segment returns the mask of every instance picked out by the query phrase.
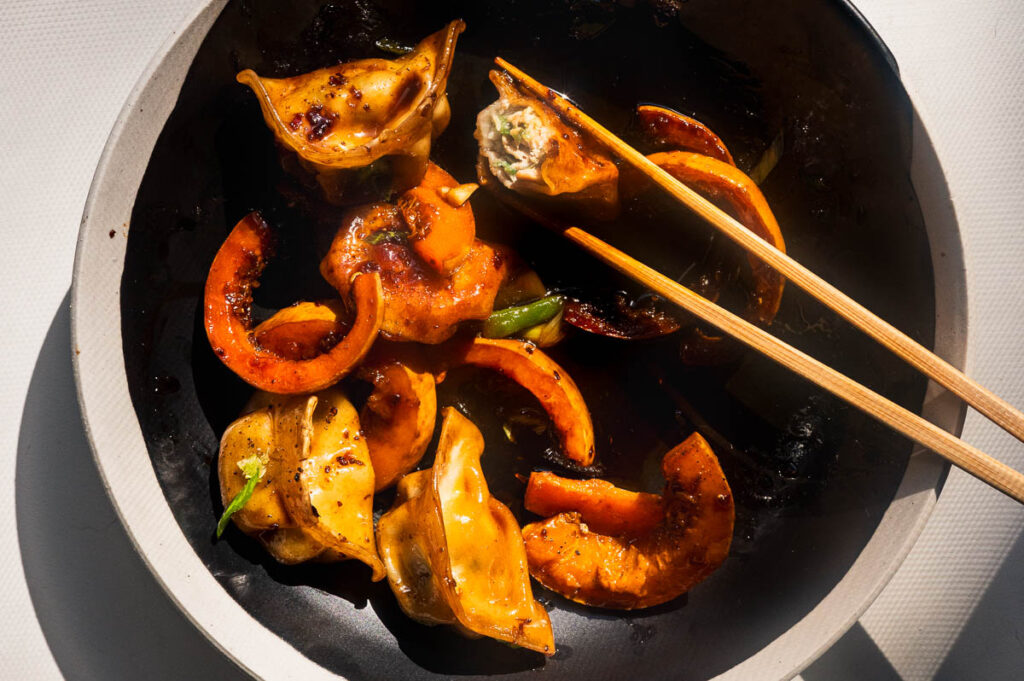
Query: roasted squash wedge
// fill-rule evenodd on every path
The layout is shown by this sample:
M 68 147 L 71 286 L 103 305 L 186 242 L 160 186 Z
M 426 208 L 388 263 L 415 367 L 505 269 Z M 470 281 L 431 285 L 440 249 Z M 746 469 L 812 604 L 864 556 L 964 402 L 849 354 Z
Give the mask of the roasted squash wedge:
M 369 350 L 378 334 L 383 315 L 383 295 L 379 277 L 375 273 L 356 276 L 349 288 L 356 312 L 347 334 L 328 350 L 308 359 L 292 359 L 262 347 L 257 343 L 252 325 L 252 291 L 267 261 L 271 247 L 271 229 L 257 212 L 249 214 L 236 225 L 215 256 L 205 286 L 205 325 L 208 339 L 215 354 L 238 376 L 258 389 L 281 394 L 311 393 L 332 385 L 353 369 Z
M 610 487 L 549 478 L 531 484 L 527 496 L 527 510 L 558 514 L 523 528 L 531 575 L 546 587 L 574 601 L 593 606 L 624 609 L 646 608 L 670 601 L 689 590 L 717 569 L 727 557 L 733 533 L 734 511 L 732 494 L 714 453 L 703 438 L 696 433 L 666 454 L 661 465 L 667 483 L 658 504 L 647 495 L 635 494 Z M 657 524 L 652 525 L 658 505 L 661 511 Z

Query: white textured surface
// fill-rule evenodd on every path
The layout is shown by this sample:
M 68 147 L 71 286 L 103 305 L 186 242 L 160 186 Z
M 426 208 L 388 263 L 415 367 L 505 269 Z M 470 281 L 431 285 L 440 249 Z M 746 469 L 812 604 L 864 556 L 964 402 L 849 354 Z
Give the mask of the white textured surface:
M 3 337 L 0 390 L 0 504 L 0 613 L 0 677 L 16 679 L 119 678 L 130 668 L 152 678 L 181 678 L 185 668 L 214 654 L 198 636 L 188 640 L 196 651 L 165 639 L 189 626 L 149 595 L 155 585 L 126 584 L 123 589 L 154 610 L 151 626 L 142 618 L 132 638 L 76 648 L 72 639 L 91 640 L 87 627 L 107 628 L 107 620 L 133 619 L 115 609 L 86 613 L 72 601 L 44 606 L 38 583 L 30 598 L 24 575 L 20 543 L 53 539 L 32 535 L 39 527 L 23 519 L 26 502 L 38 516 L 48 512 L 24 500 L 25 467 L 18 456 L 59 460 L 59 454 L 18 440 L 30 379 L 44 391 L 51 387 L 37 363 L 63 356 L 39 352 L 51 328 L 67 322 L 59 310 L 69 285 L 76 231 L 92 173 L 107 134 L 125 97 L 154 50 L 197 3 L 193 0 L 166 0 L 144 4 L 127 0 L 81 0 L 75 3 L 8 0 L 0 4 L 0 94 L 3 163 L 0 167 L 0 221 L 5 246 L 1 253 L 0 296 L 14 326 Z M 1024 233 L 1018 219 L 1024 212 L 1024 45 L 1024 5 L 1016 1 L 920 0 L 862 0 L 857 4 L 891 47 L 943 163 L 965 235 L 970 297 L 971 349 L 968 372 L 1012 402 L 1024 406 L 1024 363 L 1019 328 L 1024 317 Z M 982 627 L 982 642 L 995 646 L 1022 636 L 1024 567 L 1001 564 L 1024 528 L 1024 510 L 967 476 L 952 473 L 929 526 L 903 568 L 861 622 L 896 672 L 907 681 L 939 678 L 1003 679 L 1024 668 L 1024 649 L 999 661 L 1004 667 L 986 666 L 985 646 L 957 643 L 965 626 Z M 966 440 L 1024 469 L 1024 447 L 972 414 L 965 427 Z M 107 509 L 96 509 L 96 516 L 77 518 L 65 531 L 111 539 L 120 532 Z M 1011 575 L 998 600 L 974 612 L 999 568 Z M 65 397 L 55 401 L 54 426 L 78 418 Z M 67 589 L 68 598 L 109 586 L 83 578 Z M 45 613 L 63 607 L 73 625 L 60 630 Z M 90 654 L 124 657 L 125 665 L 101 667 Z M 224 679 L 231 666 L 191 667 Z M 177 668 L 162 649 L 183 650 Z M 131 575 L 144 582 L 148 576 L 138 565 Z M 36 613 L 49 629 L 44 638 Z
M 191 0 L 165 0 L 149 3 L 109 0 L 56 1 L 6 0 L 0 4 L 0 125 L 3 156 L 0 165 L 0 226 L 4 245 L 1 252 L 0 294 L 10 325 L 3 337 L 3 360 L 0 364 L 0 504 L 0 614 L 0 677 L 7 679 L 48 679 L 61 677 L 37 621 L 24 576 L 17 534 L 15 499 L 19 425 L 30 380 L 46 334 L 69 288 L 78 224 L 92 175 L 108 133 L 129 91 L 157 46 L 173 31 L 195 3 Z M 69 524 L 67 531 L 108 533 L 111 528 L 92 525 L 87 517 Z M 78 417 L 73 402 L 61 401 L 70 410 L 52 414 L 53 428 Z M 59 461 L 59 453 L 32 449 L 25 454 Z M 92 585 L 84 583 L 75 585 L 86 592 Z M 84 678 L 99 678 L 83 668 Z
M 1021 342 L 1021 321 L 1024 317 L 1024 235 L 1019 220 L 1024 211 L 1024 146 L 1024 52 L 1020 38 L 1024 29 L 1024 6 L 1017 0 L 978 1 L 964 0 L 861 0 L 858 5 L 895 54 L 906 84 L 938 149 L 964 235 L 970 338 L 967 372 L 1014 404 L 1024 406 L 1024 353 Z M 1024 508 L 954 469 L 920 541 L 888 587 L 861 621 L 897 672 L 907 681 L 925 681 L 936 676 L 982 595 L 1024 528 Z M 1024 469 L 1024 446 L 972 412 L 965 423 L 964 439 L 1019 469 Z M 998 612 L 993 614 L 991 637 L 1024 637 L 1021 600 L 1003 605 L 1010 631 L 998 623 Z M 981 668 L 973 678 L 1020 678 L 1024 673 L 1024 643 L 1012 669 Z M 1016 566 L 1017 582 L 1024 581 L 1024 566 Z

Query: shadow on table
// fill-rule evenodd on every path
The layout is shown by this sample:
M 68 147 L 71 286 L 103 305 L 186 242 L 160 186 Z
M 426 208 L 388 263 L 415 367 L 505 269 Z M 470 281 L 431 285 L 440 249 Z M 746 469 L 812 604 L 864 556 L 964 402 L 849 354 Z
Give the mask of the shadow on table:
M 935 676 L 934 681 L 958 681 L 965 678 L 974 681 L 992 681 L 1021 678 L 1024 655 L 1024 556 L 1024 533 L 1021 533 L 965 625 Z
M 19 541 L 24 570 L 35 611 L 51 651 L 65 679 L 91 679 L 103 680 L 143 678 L 153 681 L 177 679 L 214 679 L 230 681 L 250 678 L 203 637 L 169 599 L 135 551 L 106 494 L 85 435 L 76 398 L 71 361 L 69 295 L 65 297 L 52 322 L 35 366 L 25 403 L 18 440 L 16 476 L 16 510 Z
M 803 681 L 901 681 L 901 677 L 859 622 L 858 622 L 826 652 L 806 669 L 801 674 Z

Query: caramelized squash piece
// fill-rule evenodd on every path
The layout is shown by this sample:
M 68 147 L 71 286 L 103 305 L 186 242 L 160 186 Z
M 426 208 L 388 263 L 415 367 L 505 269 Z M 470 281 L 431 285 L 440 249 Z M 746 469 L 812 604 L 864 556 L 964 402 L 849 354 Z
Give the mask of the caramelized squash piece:
M 378 346 L 358 372 L 359 377 L 372 383 L 374 387 L 361 412 L 360 419 L 375 472 L 375 491 L 385 489 L 393 485 L 420 462 L 434 433 L 437 405 L 434 375 L 424 367 L 414 348 L 388 344 Z
M 568 373 L 547 355 L 531 343 L 512 339 L 473 338 L 470 342 L 456 344 L 450 351 L 444 361 L 452 366 L 469 365 L 495 370 L 529 390 L 549 415 L 559 438 L 563 455 L 583 467 L 593 464 L 595 455 L 593 426 L 589 411 L 579 389 Z
M 361 436 L 356 410 L 339 390 L 331 389 L 314 396 L 294 398 L 282 406 L 278 415 L 276 444 L 281 456 L 282 475 L 279 482 L 288 512 L 297 525 L 326 547 L 346 556 L 362 561 L 372 568 L 374 581 L 384 578 L 384 568 L 377 554 L 374 540 L 372 503 L 374 484 L 374 472 L 365 441 Z
M 507 507 L 491 497 L 480 466 L 484 445 L 479 429 L 453 408 L 446 408 L 434 468 L 406 476 L 401 483 L 395 507 L 381 518 L 380 549 L 388 568 L 389 582 L 405 612 L 424 623 L 457 623 L 465 631 L 506 641 L 551 656 L 555 651 L 550 621 L 546 611 L 532 596 L 523 543 L 516 521 Z
M 785 243 L 777 222 L 761 191 L 747 175 L 727 163 L 702 155 L 689 152 L 674 151 L 651 154 L 648 158 L 682 182 L 713 202 L 732 210 L 739 222 L 780 251 L 785 252 Z M 748 255 L 754 286 L 745 315 L 750 320 L 763 325 L 770 324 L 778 311 L 784 287 L 784 277 L 754 255 Z
M 424 359 L 417 346 L 379 341 L 356 372 L 357 376 L 374 386 L 360 414 L 360 422 L 373 466 L 376 491 L 388 488 L 413 469 L 423 456 L 433 435 L 437 406 L 434 374 L 426 368 Z M 335 304 L 303 303 L 280 311 L 257 328 L 254 335 L 264 347 L 269 336 L 279 354 L 298 359 L 330 342 L 331 334 L 337 334 L 340 323 Z
M 670 109 L 651 105 L 642 105 L 637 107 L 637 111 L 641 132 L 656 148 L 663 149 L 695 152 L 735 166 L 733 158 L 725 144 L 717 135 L 701 122 Z
M 425 263 L 415 251 L 409 241 L 410 230 L 400 210 L 392 204 L 376 203 L 354 209 L 348 213 L 320 266 L 321 274 L 345 298 L 353 291 L 353 276 L 366 272 L 378 274 L 382 282 L 383 304 L 382 334 L 389 340 L 438 344 L 451 337 L 464 320 L 483 320 L 492 312 L 494 299 L 506 275 L 508 258 L 505 250 L 474 238 L 461 264 L 445 277 Z
M 536 512 L 558 513 L 547 519 L 522 528 L 532 577 L 548 588 L 572 600 L 591 606 L 625 609 L 646 608 L 670 601 L 689 590 L 719 567 L 728 555 L 734 520 L 733 496 L 712 449 L 696 432 L 664 456 L 662 467 L 666 482 L 660 501 L 662 511 L 660 521 L 652 527 L 653 502 L 648 495 L 639 495 L 612 488 L 551 477 L 538 483 L 531 481 L 527 496 L 527 508 Z
M 367 353 L 378 335 L 383 315 L 383 294 L 377 274 L 357 275 L 346 289 L 354 301 L 355 315 L 347 334 L 328 350 L 309 359 L 291 359 L 259 346 L 254 337 L 251 314 L 252 290 L 266 264 L 271 245 L 270 228 L 257 212 L 249 214 L 236 225 L 214 258 L 205 286 L 205 325 L 208 339 L 215 354 L 238 376 L 258 389 L 281 394 L 312 393 L 334 384 L 350 371 Z
M 280 310 L 255 328 L 253 334 L 256 344 L 262 348 L 287 359 L 306 360 L 328 351 L 348 330 L 345 313 L 339 301 L 301 302 Z
M 475 220 L 467 198 L 457 197 L 453 192 L 460 186 L 452 176 L 435 164 L 430 163 L 422 182 L 399 197 L 397 205 L 411 233 L 409 239 L 412 249 L 425 263 L 442 276 L 449 276 L 467 258 L 475 239 Z
M 628 533 L 643 534 L 653 529 L 662 521 L 664 514 L 662 499 L 659 495 L 634 492 L 615 487 L 612 483 L 600 479 L 579 480 L 564 478 L 550 472 L 545 471 L 531 473 L 524 500 L 525 507 L 537 515 L 548 516 L 556 515 L 566 509 L 572 509 L 579 512 L 586 518 L 590 529 L 600 534 L 616 535 Z
M 257 96 L 264 119 L 280 146 L 295 153 L 300 166 L 315 177 L 328 201 L 341 204 L 352 204 L 351 196 L 367 178 L 351 170 L 365 168 L 385 157 L 390 161 L 394 187 L 400 191 L 417 184 L 425 173 L 432 140 L 446 128 L 451 113 L 445 92 L 458 35 L 466 28 L 462 21 L 453 21 L 445 28 L 421 41 L 412 52 L 395 60 L 363 59 L 285 79 L 262 78 L 250 69 L 239 73 L 236 80 L 250 87 Z
M 730 213 L 746 227 L 784 253 L 785 243 L 775 217 L 755 182 L 736 167 L 732 156 L 723 141 L 701 122 L 666 108 L 644 105 L 637 108 L 641 131 L 654 148 L 671 150 L 650 154 L 648 158 L 699 193 Z M 756 257 L 748 255 L 751 278 L 744 315 L 749 320 L 763 326 L 769 325 L 777 314 L 784 288 L 784 278 Z M 682 360 L 688 364 L 715 364 L 728 357 L 733 346 L 715 331 L 709 333 L 698 326 L 685 330 L 680 351 Z M 651 186 L 648 180 L 637 172 L 624 172 L 619 187 L 624 195 L 636 195 Z M 717 275 L 704 279 L 700 294 L 713 301 L 718 298 L 721 282 Z
M 498 91 L 499 99 L 478 114 L 475 136 L 479 146 L 478 173 L 481 184 L 486 186 L 492 176 L 507 188 L 522 194 L 555 198 L 559 201 L 594 217 L 611 218 L 618 212 L 618 170 L 608 152 L 565 122 L 540 99 L 519 90 L 506 72 L 494 70 L 490 72 L 490 79 Z

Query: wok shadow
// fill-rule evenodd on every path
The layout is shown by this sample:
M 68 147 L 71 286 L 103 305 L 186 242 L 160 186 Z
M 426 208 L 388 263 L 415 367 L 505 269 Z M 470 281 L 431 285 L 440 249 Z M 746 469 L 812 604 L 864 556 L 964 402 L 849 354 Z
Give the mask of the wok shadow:
M 22 563 L 33 607 L 53 657 L 65 679 L 102 679 L 135 678 L 143 668 L 147 679 L 215 678 L 230 681 L 250 678 L 207 641 L 169 599 L 143 563 L 117 517 L 94 462 L 80 418 L 71 363 L 69 296 L 65 296 L 55 315 L 37 359 L 24 406 L 18 440 L 16 472 L 16 518 Z
M 385 588 L 383 593 L 370 599 L 370 604 L 380 621 L 395 637 L 398 647 L 414 663 L 434 673 L 457 675 L 501 674 L 542 669 L 546 659 L 542 654 L 515 647 L 489 638 L 468 639 L 449 626 L 426 626 L 412 620 L 402 611 L 389 589 Z

